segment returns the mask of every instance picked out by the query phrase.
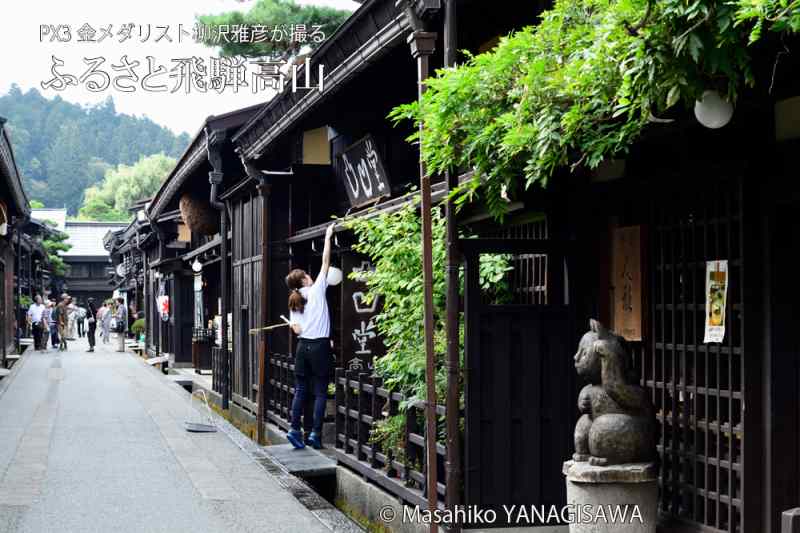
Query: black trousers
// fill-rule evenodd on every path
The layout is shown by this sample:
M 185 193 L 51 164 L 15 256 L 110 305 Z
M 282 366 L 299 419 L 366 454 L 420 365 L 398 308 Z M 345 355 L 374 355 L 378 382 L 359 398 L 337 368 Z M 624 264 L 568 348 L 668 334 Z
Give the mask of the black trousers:
M 90 348 L 94 348 L 95 344 L 96 322 L 91 322 L 93 323 L 89 323 L 88 328 L 87 335 Z
M 32 333 L 34 341 L 34 349 L 39 350 L 43 349 L 42 342 L 42 338 L 43 328 L 41 322 L 32 324 Z
M 83 337 L 84 333 L 84 320 L 79 318 L 77 320 L 77 329 L 79 337 Z

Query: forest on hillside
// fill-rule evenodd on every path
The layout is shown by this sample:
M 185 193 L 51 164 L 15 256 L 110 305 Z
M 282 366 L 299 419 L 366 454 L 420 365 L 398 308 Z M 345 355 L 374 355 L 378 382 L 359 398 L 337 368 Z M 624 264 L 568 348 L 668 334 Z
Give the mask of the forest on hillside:
M 8 119 L 6 126 L 10 133 L 16 160 L 21 172 L 28 198 L 42 202 L 46 207 L 66 207 L 70 215 L 76 215 L 83 204 L 85 192 L 88 188 L 101 184 L 107 172 L 121 165 L 134 165 L 144 156 L 162 153 L 172 158 L 180 157 L 190 141 L 188 134 L 175 135 L 172 131 L 148 119 L 117 113 L 112 97 L 95 106 L 86 106 L 70 103 L 57 96 L 52 99 L 45 98 L 36 88 L 23 92 L 15 84 L 6 95 L 0 96 L 0 115 Z

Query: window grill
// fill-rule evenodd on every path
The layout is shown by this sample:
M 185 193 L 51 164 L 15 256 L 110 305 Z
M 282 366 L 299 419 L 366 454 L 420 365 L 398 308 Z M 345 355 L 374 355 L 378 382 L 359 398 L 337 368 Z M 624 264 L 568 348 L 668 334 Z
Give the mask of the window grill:
M 548 301 L 547 294 L 547 254 L 526 253 L 511 255 L 510 266 L 514 268 L 508 274 L 507 279 L 512 296 L 511 304 L 524 305 L 547 305 Z M 504 226 L 490 232 L 485 236 L 490 238 L 548 240 L 548 222 L 546 216 L 542 215 L 531 221 Z
M 651 257 L 652 338 L 640 353 L 643 382 L 651 391 L 661 429 L 658 448 L 661 461 L 660 484 L 660 512 L 700 526 L 706 531 L 742 532 L 742 445 L 745 435 L 743 423 L 744 365 L 742 275 L 743 259 L 742 197 L 740 180 L 716 182 L 679 188 L 669 197 L 658 195 L 654 204 L 651 234 Z M 728 259 L 728 286 L 724 340 L 718 344 L 704 344 L 706 261 Z

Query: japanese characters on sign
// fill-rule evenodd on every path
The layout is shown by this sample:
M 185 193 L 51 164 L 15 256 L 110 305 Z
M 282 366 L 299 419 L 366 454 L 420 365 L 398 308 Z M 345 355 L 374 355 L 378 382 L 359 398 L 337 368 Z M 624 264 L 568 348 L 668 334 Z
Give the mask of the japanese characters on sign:
M 390 195 L 391 191 L 389 179 L 380 156 L 377 151 L 377 146 L 371 135 L 368 135 L 343 151 L 338 157 L 335 172 L 338 178 L 343 181 L 350 203 L 354 208 L 375 200 L 381 197 Z
M 643 337 L 643 310 L 644 306 L 642 285 L 643 275 L 642 270 L 643 260 L 642 231 L 640 226 L 614 228 L 613 233 L 612 272 L 613 301 L 613 328 L 628 341 L 641 341 Z
M 342 334 L 343 362 L 345 367 L 351 370 L 373 370 L 373 360 L 385 353 L 385 348 L 378 334 L 374 319 L 380 310 L 380 301 L 376 298 L 367 304 L 366 297 L 366 286 L 363 281 L 345 276 L 342 291 Z M 348 253 L 342 255 L 342 268 L 345 273 L 359 273 L 374 270 L 374 266 L 360 255 Z

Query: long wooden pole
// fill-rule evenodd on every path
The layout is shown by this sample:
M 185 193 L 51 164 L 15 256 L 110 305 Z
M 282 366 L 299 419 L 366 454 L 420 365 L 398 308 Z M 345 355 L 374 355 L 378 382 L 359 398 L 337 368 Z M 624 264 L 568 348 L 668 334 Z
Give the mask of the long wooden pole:
M 446 355 L 447 377 L 446 420 L 447 439 L 445 468 L 446 484 L 446 508 L 455 511 L 461 501 L 460 494 L 462 471 L 461 458 L 460 411 L 460 347 L 459 338 L 460 304 L 459 277 L 460 258 L 457 245 L 458 233 L 454 202 L 448 194 L 457 186 L 458 178 L 456 170 L 450 170 L 446 174 L 448 197 L 446 201 L 447 269 L 446 288 Z M 454 67 L 456 60 L 457 36 L 456 0 L 446 0 L 444 26 L 444 63 L 446 67 Z M 451 525 L 451 532 L 457 533 L 461 532 L 461 525 L 457 521 Z
M 424 331 L 426 355 L 426 383 L 427 387 L 426 416 L 427 482 L 428 510 L 433 511 L 438 509 L 438 492 L 436 439 L 437 435 L 436 424 L 436 389 L 435 384 L 436 366 L 434 346 L 433 297 L 432 234 L 431 191 L 430 179 L 420 153 L 420 183 L 422 230 L 422 247 L 424 294 Z M 413 57 L 417 60 L 418 74 L 418 98 L 422 99 L 425 89 L 425 81 L 429 75 L 429 57 L 435 50 L 436 33 L 420 31 L 414 31 L 408 38 Z M 429 531 L 435 533 L 438 527 L 432 523 Z M 423 128 L 420 124 L 420 147 L 422 143 Z

